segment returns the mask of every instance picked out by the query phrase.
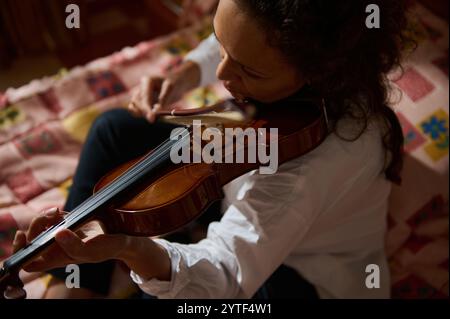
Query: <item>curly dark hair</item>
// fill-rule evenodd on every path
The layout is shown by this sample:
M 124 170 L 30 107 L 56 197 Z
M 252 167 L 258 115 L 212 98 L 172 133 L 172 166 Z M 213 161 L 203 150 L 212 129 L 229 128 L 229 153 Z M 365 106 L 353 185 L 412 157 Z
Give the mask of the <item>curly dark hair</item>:
M 327 113 L 334 121 L 333 130 L 342 138 L 337 132 L 338 121 L 346 116 L 356 119 L 362 124 L 358 135 L 349 140 L 355 140 L 361 136 L 367 128 L 369 120 L 376 117 L 383 121 L 387 129 L 382 141 L 386 151 L 386 161 L 384 170 L 386 178 L 399 184 L 401 180 L 400 175 L 403 164 L 403 135 L 400 123 L 394 112 L 390 107 L 390 82 L 387 77 L 388 73 L 400 65 L 402 53 L 411 41 L 404 35 L 407 24 L 406 11 L 406 2 L 402 0 L 277 0 L 234 0 L 237 5 L 247 14 L 256 20 L 258 24 L 268 35 L 269 43 L 280 50 L 291 64 L 297 67 L 302 76 L 306 78 L 313 89 L 327 101 Z M 365 8 L 370 4 L 377 4 L 380 10 L 380 28 L 366 28 L 366 20 L 369 14 Z

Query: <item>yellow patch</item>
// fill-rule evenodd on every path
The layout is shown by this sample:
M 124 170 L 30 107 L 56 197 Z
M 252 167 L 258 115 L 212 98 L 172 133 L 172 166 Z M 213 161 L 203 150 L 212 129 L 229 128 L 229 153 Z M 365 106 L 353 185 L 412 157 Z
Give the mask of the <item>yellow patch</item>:
M 198 31 L 197 31 L 196 35 L 198 40 L 201 41 L 205 39 L 212 33 L 213 33 L 212 23 L 210 24 L 208 24 L 203 28 Z
M 419 128 L 432 142 L 424 147 L 425 152 L 430 156 L 432 160 L 437 161 L 448 154 L 449 140 L 449 118 L 447 114 L 444 110 L 440 109 L 434 113 L 426 119 L 419 124 Z
M 448 154 L 448 148 L 444 149 L 439 147 L 434 141 L 433 143 L 429 144 L 424 147 L 425 152 L 430 156 L 433 161 L 437 161 L 439 160 Z
M 53 76 L 55 80 L 59 80 L 63 78 L 69 73 L 68 69 L 64 68 L 61 68 L 58 72 L 58 73 Z
M 68 179 L 59 185 L 58 188 L 61 192 L 63 194 L 64 198 L 67 198 L 69 193 L 69 190 L 72 185 L 72 179 Z
M 24 112 L 21 110 L 15 105 L 11 105 L 3 109 L 0 109 L 0 129 L 5 130 L 6 130 L 24 121 L 26 117 Z
M 73 138 L 81 143 L 85 141 L 90 128 L 94 121 L 100 114 L 100 113 L 95 106 L 89 106 L 91 107 L 84 108 L 71 114 L 62 121 L 62 124 L 65 129 L 70 135 Z
M 189 107 L 194 108 L 198 108 L 212 105 L 218 102 L 219 101 L 219 97 L 212 90 L 207 87 L 203 88 L 199 88 L 194 90 L 187 95 L 185 100 Z
M 185 40 L 179 37 L 176 37 L 170 41 L 166 46 L 165 49 L 170 53 L 174 55 L 179 55 L 183 56 L 187 54 L 188 52 L 192 50 L 192 48 L 189 43 Z
M 40 278 L 40 279 L 43 283 L 46 288 L 48 288 L 50 282 L 53 277 L 51 274 L 46 274 L 48 275 L 45 275 L 41 277 Z

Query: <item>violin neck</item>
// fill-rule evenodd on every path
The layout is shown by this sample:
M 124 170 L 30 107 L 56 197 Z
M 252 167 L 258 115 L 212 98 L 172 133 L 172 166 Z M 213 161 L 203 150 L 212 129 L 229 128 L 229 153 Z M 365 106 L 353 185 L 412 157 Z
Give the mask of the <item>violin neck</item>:
M 85 201 L 64 217 L 62 221 L 43 232 L 35 238 L 27 245 L 4 261 L 3 266 L 0 270 L 0 282 L 1 276 L 18 270 L 27 262 L 40 253 L 48 246 L 54 242 L 54 237 L 57 232 L 62 229 L 75 229 L 81 225 L 94 218 L 96 213 L 119 194 L 124 191 L 149 174 L 155 171 L 170 160 L 170 149 L 177 143 L 182 143 L 182 140 L 190 136 L 188 134 L 181 137 L 178 141 L 168 140 L 162 144 L 105 187 L 90 197 Z

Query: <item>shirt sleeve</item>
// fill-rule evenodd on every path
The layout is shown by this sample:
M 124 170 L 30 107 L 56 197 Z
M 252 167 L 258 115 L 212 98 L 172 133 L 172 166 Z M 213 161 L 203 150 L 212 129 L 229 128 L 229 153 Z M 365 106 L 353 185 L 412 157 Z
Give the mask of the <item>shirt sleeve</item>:
M 195 49 L 191 51 L 185 56 L 184 60 L 196 62 L 199 66 L 201 71 L 201 79 L 200 86 L 206 86 L 213 83 L 217 81 L 216 72 L 218 66 L 220 62 L 220 46 L 213 33 L 209 37 L 202 41 Z
M 171 280 L 165 282 L 152 279 L 146 282 L 132 271 L 131 276 L 144 292 L 159 298 L 251 298 L 257 290 L 285 259 L 306 233 L 320 209 L 321 193 L 313 191 L 320 188 L 306 166 L 299 166 L 297 162 L 283 164 L 275 175 L 260 175 L 253 171 L 244 186 L 247 190 L 232 201 L 220 222 L 211 223 L 208 229 L 207 238 L 195 244 L 188 245 L 173 243 L 160 239 L 155 240 L 166 249 L 171 258 L 172 272 Z M 298 207 L 299 198 L 302 203 L 302 207 Z

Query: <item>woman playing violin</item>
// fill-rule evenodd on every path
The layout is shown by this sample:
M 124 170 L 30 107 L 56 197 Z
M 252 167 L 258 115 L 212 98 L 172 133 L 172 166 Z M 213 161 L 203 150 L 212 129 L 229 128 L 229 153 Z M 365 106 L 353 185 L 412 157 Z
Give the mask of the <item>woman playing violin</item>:
M 307 154 L 283 164 L 274 175 L 262 175 L 253 170 L 224 186 L 225 197 L 220 207 L 223 215 L 209 224 L 205 239 L 189 244 L 164 239 L 102 233 L 98 228 L 87 225 L 77 232 L 66 229 L 56 233 L 56 245 L 24 268 L 28 271 L 49 271 L 70 264 L 81 264 L 82 292 L 106 293 L 110 278 L 112 260 L 120 260 L 129 267 L 132 280 L 148 295 L 160 298 L 253 298 L 291 297 L 306 298 L 389 298 L 389 272 L 384 247 L 388 204 L 391 182 L 399 182 L 403 136 L 398 120 L 390 107 L 387 73 L 399 65 L 404 44 L 405 8 L 403 1 L 323 0 L 220 0 L 214 19 L 214 33 L 187 56 L 182 66 L 164 78 L 143 77 L 141 89 L 134 94 L 128 110 L 112 110 L 100 116 L 93 125 L 83 149 L 65 210 L 69 211 L 91 195 L 95 183 L 111 169 L 154 148 L 170 133 L 172 126 L 157 121 L 157 110 L 168 109 L 188 90 L 220 80 L 237 100 L 253 100 L 268 104 L 289 98 L 307 87 L 324 99 L 329 120 L 329 133 L 323 143 Z M 22 247 L 47 227 L 62 219 L 64 213 L 54 209 L 35 219 L 27 232 L 18 232 L 15 239 L 15 249 Z M 366 7 L 371 3 L 378 4 L 381 16 L 379 29 L 366 27 Z M 366 267 L 373 264 L 380 268 L 379 289 L 369 289 L 366 285 Z M 55 280 L 50 297 L 75 297 Z

